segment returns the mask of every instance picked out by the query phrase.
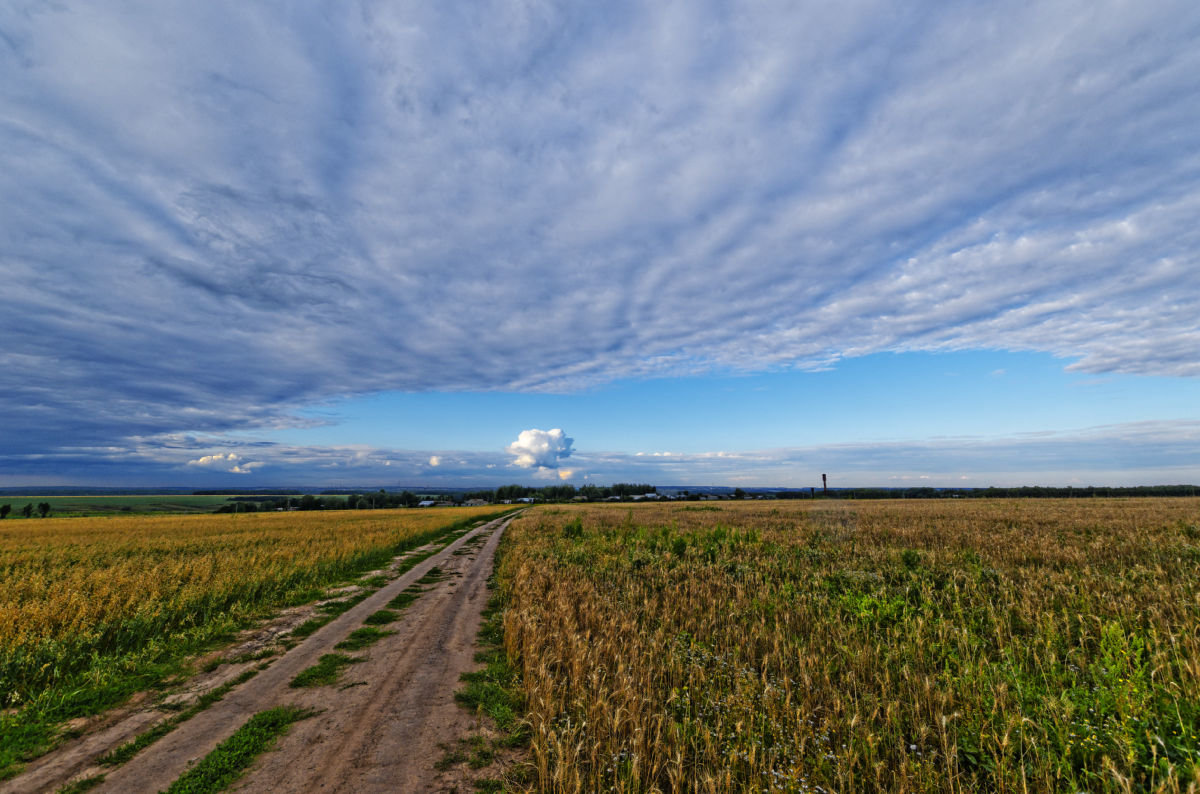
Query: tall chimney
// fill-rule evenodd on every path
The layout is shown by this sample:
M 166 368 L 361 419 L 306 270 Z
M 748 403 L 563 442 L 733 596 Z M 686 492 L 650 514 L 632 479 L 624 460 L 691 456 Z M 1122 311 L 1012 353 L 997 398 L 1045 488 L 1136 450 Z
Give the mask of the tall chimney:
M 822 475 L 823 489 L 823 494 L 827 496 L 827 475 L 823 473 Z

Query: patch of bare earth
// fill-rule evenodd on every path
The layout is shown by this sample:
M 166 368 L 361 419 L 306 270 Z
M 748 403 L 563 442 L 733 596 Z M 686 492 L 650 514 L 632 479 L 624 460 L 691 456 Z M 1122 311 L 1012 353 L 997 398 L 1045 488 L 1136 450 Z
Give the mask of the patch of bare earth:
M 289 635 L 298 626 L 321 614 L 320 605 L 356 595 L 363 589 L 354 584 L 332 591 L 325 601 L 288 609 L 256 628 L 243 632 L 232 646 L 196 659 L 193 667 L 207 671 L 190 678 L 179 690 L 153 704 L 148 693 L 139 694 L 122 707 L 68 728 L 83 734 L 29 764 L 22 774 L 0 784 L 0 793 L 54 791 L 69 783 L 105 773 L 106 779 L 95 791 L 156 792 L 168 787 L 178 776 L 236 730 L 255 712 L 286 703 L 310 704 L 331 712 L 341 708 L 348 692 L 376 689 L 369 685 L 340 690 L 337 686 L 308 691 L 291 689 L 286 685 L 295 675 L 312 664 L 370 615 L 437 565 L 448 571 L 479 565 L 488 567 L 480 576 L 484 585 L 491 568 L 491 555 L 454 556 L 479 533 L 493 533 L 488 545 L 493 552 L 500 520 L 473 531 L 397 578 L 396 570 L 408 557 L 430 551 L 428 546 L 397 557 L 386 569 L 366 574 L 390 577 L 392 582 L 297 644 Z M 116 769 L 98 765 L 98 759 L 230 681 L 250 668 L 270 666 Z M 450 576 L 408 608 L 404 621 L 385 628 L 407 634 L 409 620 L 428 611 L 428 603 L 461 592 L 460 578 Z M 394 659 L 398 634 L 356 655 Z M 474 598 L 456 602 L 474 610 L 475 617 L 469 637 L 473 639 L 486 591 Z M 445 648 L 458 648 L 454 630 L 440 633 Z M 368 666 L 378 671 L 380 664 L 357 664 L 349 677 L 360 679 Z M 292 732 L 302 736 L 310 725 L 302 722 Z M 421 657 L 435 667 L 440 665 L 436 655 Z M 290 736 L 277 754 L 267 756 L 266 762 L 283 752 Z M 453 706 L 453 685 L 446 696 Z M 288 789 L 271 786 L 261 789 L 277 791 Z

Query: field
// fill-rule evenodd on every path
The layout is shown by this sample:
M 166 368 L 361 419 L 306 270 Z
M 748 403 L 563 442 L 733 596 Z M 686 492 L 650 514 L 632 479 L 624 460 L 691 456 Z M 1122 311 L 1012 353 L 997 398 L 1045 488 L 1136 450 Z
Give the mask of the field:
M 449 525 L 478 518 L 495 510 L 487 507 L 422 511 L 390 510 L 190 516 L 161 516 L 9 520 L 0 523 L 0 709 L 0 778 L 13 772 L 19 762 L 46 748 L 55 739 L 57 724 L 115 705 L 132 693 L 188 672 L 180 666 L 185 656 L 229 639 L 235 630 L 282 606 L 307 602 L 321 596 L 328 586 L 348 580 L 446 532 Z
M 505 536 L 497 578 L 505 605 L 504 640 L 528 714 L 532 755 L 541 791 L 1196 791 L 1200 782 L 1200 500 L 1093 500 L 752 503 L 544 507 L 516 520 Z
M 221 506 L 228 503 L 229 495 L 162 494 L 140 495 L 8 495 L 0 496 L 0 504 L 12 504 L 11 520 L 16 519 L 25 505 L 32 504 L 36 517 L 38 504 L 45 502 L 51 506 L 51 516 L 94 516 L 128 513 L 170 513 L 177 514 L 200 513 L 211 513 Z M 265 500 L 270 495 L 262 495 Z

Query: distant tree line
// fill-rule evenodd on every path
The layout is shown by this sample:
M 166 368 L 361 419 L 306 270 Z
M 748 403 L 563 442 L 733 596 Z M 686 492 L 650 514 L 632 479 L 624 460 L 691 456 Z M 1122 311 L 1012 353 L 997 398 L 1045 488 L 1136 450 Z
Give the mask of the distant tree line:
M 623 499 L 657 492 L 656 487 L 649 484 L 627 483 L 616 483 L 610 486 L 585 485 L 579 488 L 568 484 L 533 487 L 514 484 L 500 487 L 492 491 L 477 491 L 466 494 L 467 499 L 480 499 L 493 502 L 499 502 L 530 498 L 540 501 L 571 501 L 577 498 L 588 501 L 600 501 L 615 497 Z
M 281 489 L 272 489 L 268 490 L 260 489 L 227 489 L 217 489 L 195 490 L 191 492 L 194 495 L 236 495 L 257 496 L 260 498 L 264 495 L 274 496 L 285 495 L 302 495 L 303 492 L 299 490 Z
M 258 496 L 249 494 L 231 496 L 228 501 L 217 509 L 217 513 L 232 513 L 289 510 L 329 510 L 415 507 L 423 501 L 458 504 L 471 501 L 502 503 L 525 499 L 543 502 L 559 502 L 579 500 L 601 501 L 613 498 L 626 499 L 656 492 L 656 487 L 650 484 L 618 483 L 610 486 L 586 485 L 580 488 L 567 484 L 533 487 L 515 484 L 492 489 L 450 493 L 420 494 L 407 490 L 397 493 L 381 489 L 375 492 L 356 492 L 345 490 L 329 490 L 319 494 Z
M 36 509 L 40 517 L 45 518 L 50 515 L 52 508 L 50 503 L 46 502 L 41 502 L 37 504 Z M 20 511 L 22 516 L 26 518 L 31 518 L 35 510 L 33 503 L 27 503 Z M 6 519 L 12 511 L 12 504 L 0 505 L 0 519 Z
M 936 488 L 930 487 L 898 488 L 854 488 L 834 489 L 824 492 L 818 487 L 814 489 L 781 491 L 774 494 L 777 499 L 807 499 L 815 497 L 829 499 L 898 499 L 981 498 L 1055 498 L 1196 496 L 1200 488 L 1194 485 L 1162 485 L 1157 486 L 1107 487 L 1049 487 L 1039 486 L 968 488 Z
M 319 495 L 307 494 L 296 496 L 261 497 L 248 495 L 231 497 L 226 504 L 217 509 L 217 513 L 231 513 L 288 510 L 304 510 L 380 509 L 404 507 L 414 507 L 423 499 L 409 490 L 397 493 L 381 489 L 375 492 L 326 492 Z

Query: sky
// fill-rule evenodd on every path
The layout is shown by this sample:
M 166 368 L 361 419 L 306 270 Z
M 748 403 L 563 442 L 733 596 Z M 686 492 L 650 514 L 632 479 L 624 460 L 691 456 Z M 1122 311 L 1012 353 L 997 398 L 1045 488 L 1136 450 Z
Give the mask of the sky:
M 485 486 L 563 482 L 786 486 L 835 485 L 1124 485 L 1200 482 L 1200 8 L 1195 2 L 653 2 L 121 2 L 58 4 L 10 0 L 0 16 L 0 486 Z

